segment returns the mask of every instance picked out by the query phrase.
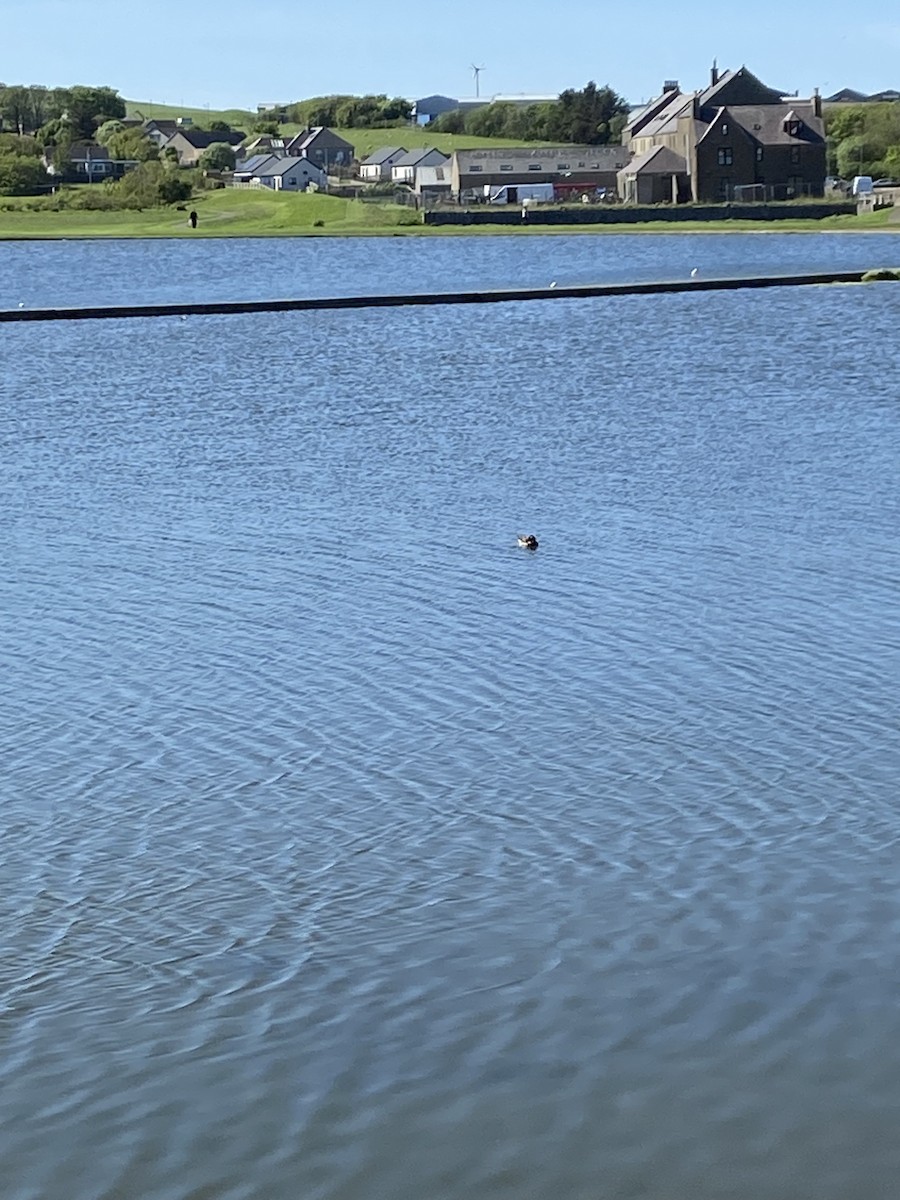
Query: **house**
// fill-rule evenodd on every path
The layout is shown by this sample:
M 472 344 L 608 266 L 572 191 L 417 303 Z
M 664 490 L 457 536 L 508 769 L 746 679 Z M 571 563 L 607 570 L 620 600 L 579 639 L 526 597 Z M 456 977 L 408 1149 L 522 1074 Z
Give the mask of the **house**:
M 405 147 L 383 147 L 367 157 L 360 165 L 359 174 L 362 179 L 374 182 L 391 178 L 391 169 L 396 161 L 407 153 Z
M 183 166 L 192 166 L 197 164 L 204 151 L 216 143 L 224 143 L 236 149 L 243 142 L 244 135 L 236 131 L 229 132 L 221 131 L 204 131 L 179 128 L 164 144 L 165 150 L 174 149 L 178 155 L 179 164 Z
M 99 182 L 121 178 L 125 173 L 138 165 L 136 160 L 113 159 L 105 147 L 93 143 L 75 142 L 69 148 L 65 161 L 56 161 L 55 147 L 48 147 L 42 157 L 42 161 L 51 176 L 67 176 L 79 182 Z
M 391 169 L 391 178 L 394 183 L 403 183 L 414 184 L 417 170 L 422 167 L 443 165 L 449 161 L 449 156 L 434 148 L 425 147 L 410 151 L 399 157 L 394 163 Z
M 327 176 L 324 170 L 309 160 L 297 156 L 277 155 L 258 155 L 237 164 L 232 178 L 235 185 L 261 186 L 282 191 L 305 191 L 311 184 L 319 191 L 327 189 Z
M 310 160 L 297 156 L 271 156 L 263 163 L 256 167 L 252 178 L 263 186 L 276 190 L 291 191 L 305 191 L 312 184 L 316 190 L 325 190 L 327 186 L 327 175 L 325 170 Z
M 467 194 L 481 197 L 498 187 L 549 181 L 562 191 L 592 192 L 598 189 L 615 189 L 617 172 L 625 166 L 630 156 L 622 146 L 583 146 L 569 144 L 555 147 L 537 147 L 527 146 L 498 149 L 457 150 L 452 153 L 450 165 L 452 194 L 459 199 L 465 199 Z
M 424 203 L 433 202 L 443 199 L 449 199 L 451 195 L 451 171 L 448 164 L 429 166 L 423 166 L 417 169 L 415 179 L 414 190 Z
M 182 116 L 173 119 L 165 118 L 153 118 L 143 122 L 144 134 L 161 148 L 178 130 L 188 130 L 193 128 L 193 118 Z
M 288 155 L 307 158 L 327 171 L 336 167 L 349 167 L 354 157 L 354 146 L 326 127 L 313 127 L 302 131 L 288 141 L 286 148 Z
M 283 155 L 287 153 L 287 145 L 290 140 L 289 136 L 263 134 L 256 137 L 243 147 L 241 153 L 246 156 L 265 154 L 279 154 Z
M 900 92 L 892 89 L 872 94 L 865 94 L 850 88 L 845 88 L 834 94 L 823 99 L 823 104 L 830 106 L 869 103 L 894 102 L 900 99 Z
M 622 199 L 650 194 L 679 201 L 712 202 L 759 199 L 785 199 L 803 195 L 822 195 L 824 190 L 826 151 L 821 99 L 817 92 L 809 101 L 787 96 L 761 83 L 746 67 L 720 74 L 714 64 L 707 89 L 683 94 L 675 80 L 664 83 L 662 94 L 631 115 L 623 133 L 623 144 L 633 158 L 628 170 L 620 173 L 619 188 Z M 672 154 L 648 156 L 651 149 L 664 147 Z
M 676 203 L 689 197 L 690 193 L 685 159 L 666 146 L 657 145 L 631 161 L 617 173 L 617 193 L 626 203 L 643 204 Z

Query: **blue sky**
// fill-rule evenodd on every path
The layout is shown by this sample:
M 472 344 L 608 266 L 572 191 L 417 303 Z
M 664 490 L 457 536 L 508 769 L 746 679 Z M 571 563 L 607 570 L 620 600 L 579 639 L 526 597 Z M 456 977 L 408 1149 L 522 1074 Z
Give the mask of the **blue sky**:
M 91 84 L 112 86 L 129 99 L 199 106 L 252 108 L 263 101 L 289 101 L 319 94 L 381 92 L 413 98 L 438 92 L 454 96 L 475 94 L 471 64 L 483 65 L 481 95 L 503 92 L 555 93 L 594 80 L 637 102 L 657 93 L 664 78 L 678 79 L 685 90 L 704 85 L 714 57 L 722 68 L 745 64 L 769 85 L 809 95 L 816 85 L 825 95 L 846 86 L 866 92 L 900 87 L 900 6 L 838 4 L 836 0 L 766 0 L 718 13 L 708 4 L 659 0 L 571 0 L 555 5 L 542 0 L 458 0 L 437 4 L 376 4 L 353 0 L 313 5 L 291 0 L 153 0 L 132 6 L 125 0 L 9 0 L 4 4 L 1 78 L 4 83 Z

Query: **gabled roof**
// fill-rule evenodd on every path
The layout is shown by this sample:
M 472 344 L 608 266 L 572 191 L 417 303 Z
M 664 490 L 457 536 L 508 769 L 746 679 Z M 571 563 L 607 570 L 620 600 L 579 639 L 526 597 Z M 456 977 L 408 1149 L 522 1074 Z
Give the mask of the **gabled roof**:
M 437 153 L 441 155 L 444 161 L 448 160 L 449 156 L 433 147 L 425 147 L 412 150 L 405 153 L 392 165 L 395 167 L 414 167 L 425 158 L 433 153 Z
M 351 151 L 355 148 L 351 144 L 327 127 L 312 127 L 297 134 L 289 143 L 289 148 L 292 153 L 301 153 L 313 144 L 323 133 L 328 135 L 335 142 Z
M 664 145 L 658 145 L 632 160 L 623 170 L 629 175 L 642 174 L 646 175 L 661 174 L 687 174 L 688 169 L 685 158 Z
M 225 143 L 232 146 L 237 146 L 243 141 L 244 135 L 238 132 L 212 131 L 203 131 L 192 129 L 185 129 L 180 127 L 176 130 L 175 137 L 179 134 L 195 149 L 205 149 L 215 143 Z
M 375 151 L 365 159 L 360 165 L 367 166 L 383 165 L 389 159 L 399 154 L 406 154 L 407 152 L 404 147 L 384 147 Z
M 280 157 L 269 154 L 256 154 L 245 160 L 235 164 L 235 174 L 255 173 L 260 167 L 270 159 Z
M 736 106 L 721 110 L 756 142 L 762 145 L 797 145 L 807 143 L 820 143 L 824 141 L 824 125 L 821 117 L 816 116 L 813 104 L 800 104 L 795 100 L 791 108 L 786 110 L 786 106 L 765 105 L 755 106 Z M 800 123 L 796 134 L 790 134 L 790 124 L 795 121 Z
M 293 171 L 313 171 L 324 176 L 323 169 L 310 160 L 297 156 L 290 156 L 280 157 L 272 156 L 265 162 L 261 168 L 257 168 L 253 173 L 256 177 L 269 177 L 282 176 Z
M 714 106 L 719 107 L 724 105 L 729 106 L 728 94 L 741 91 L 753 93 L 751 103 L 760 104 L 780 104 L 784 93 L 768 87 L 743 65 L 736 70 L 728 70 L 721 73 L 716 82 L 699 94 L 700 107 Z
M 828 97 L 824 98 L 824 103 L 859 103 L 864 102 L 868 99 L 867 95 L 849 88 L 845 88 Z

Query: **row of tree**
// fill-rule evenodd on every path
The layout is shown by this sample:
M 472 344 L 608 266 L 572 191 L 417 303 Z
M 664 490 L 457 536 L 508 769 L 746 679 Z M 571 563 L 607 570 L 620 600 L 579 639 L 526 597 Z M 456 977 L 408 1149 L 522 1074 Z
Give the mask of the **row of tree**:
M 34 135 L 52 123 L 64 119 L 73 132 L 74 138 L 90 140 L 100 124 L 109 119 L 123 119 L 126 114 L 125 102 L 116 90 L 108 87 L 75 86 L 71 88 L 49 88 L 39 85 L 0 85 L 0 129 L 22 135 Z
M 337 95 L 318 97 L 296 102 L 288 107 L 288 120 L 307 127 L 324 126 L 343 128 L 386 128 L 408 123 L 413 115 L 411 102 L 399 97 L 389 98 L 386 94 L 374 95 Z
M 829 160 L 829 173 L 847 179 L 857 175 L 869 175 L 875 178 L 884 177 L 900 180 L 900 102 L 886 102 L 855 105 L 826 111 L 826 126 Z
M 468 110 L 454 110 L 437 117 L 428 127 L 434 131 L 475 136 L 512 138 L 517 140 L 599 145 L 619 142 L 629 111 L 628 103 L 607 85 L 599 88 L 592 80 L 581 90 L 569 89 L 560 94 L 558 100 L 525 106 L 499 102 Z

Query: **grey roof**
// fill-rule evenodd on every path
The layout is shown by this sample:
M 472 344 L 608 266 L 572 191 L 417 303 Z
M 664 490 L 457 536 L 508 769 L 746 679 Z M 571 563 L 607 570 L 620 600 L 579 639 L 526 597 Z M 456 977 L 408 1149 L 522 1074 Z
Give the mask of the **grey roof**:
M 426 147 L 422 148 L 417 148 L 407 152 L 392 165 L 395 167 L 408 167 L 415 166 L 430 154 L 435 153 L 441 154 L 444 161 L 448 160 L 449 156 L 433 147 Z
M 250 174 L 254 173 L 265 163 L 272 159 L 279 157 L 271 154 L 257 154 L 235 164 L 235 174 Z
M 720 109 L 704 134 L 713 129 L 720 116 L 731 120 L 742 129 L 756 142 L 763 145 L 797 145 L 805 143 L 821 143 L 824 139 L 824 127 L 822 118 L 815 116 L 813 104 L 803 104 L 793 100 L 790 104 L 749 106 L 736 106 Z M 797 134 L 791 134 L 786 126 L 792 121 L 800 121 Z
M 685 158 L 663 145 L 657 145 L 631 161 L 624 169 L 628 175 L 645 174 L 643 175 L 663 174 L 687 174 L 687 164 Z
M 739 81 L 758 91 L 759 97 L 756 102 L 762 104 L 779 104 L 784 93 L 766 86 L 750 71 L 744 65 L 736 70 L 723 71 L 715 84 L 702 91 L 699 95 L 699 102 L 701 107 L 727 105 L 727 97 L 723 102 L 722 94 L 733 84 Z
M 186 129 L 179 127 L 176 131 L 176 137 L 179 133 L 194 149 L 205 149 L 216 143 L 223 143 L 233 146 L 239 145 L 243 140 L 245 135 L 239 132 L 213 131 L 203 131 L 192 129 Z
M 298 156 L 272 157 L 262 167 L 255 170 L 254 175 L 258 177 L 264 176 L 269 177 L 282 176 L 294 170 L 301 171 L 314 171 L 320 174 L 324 174 L 323 169 L 310 160 Z
M 628 150 L 622 146 L 582 146 L 572 144 L 555 147 L 512 147 L 504 149 L 463 149 L 453 152 L 461 174 L 469 174 L 473 165 L 488 171 L 498 171 L 501 165 L 511 165 L 514 171 L 527 170 L 529 164 L 539 163 L 548 171 L 570 170 L 574 173 L 579 171 L 616 170 L 626 165 L 630 156 Z
M 404 147 L 383 147 L 373 152 L 359 165 L 366 166 L 382 165 L 389 159 L 398 154 L 403 154 L 407 153 Z
M 856 103 L 865 102 L 869 97 L 865 94 L 850 88 L 845 88 L 828 97 L 824 98 L 824 103 Z
M 289 142 L 289 148 L 292 153 L 300 153 L 320 137 L 323 133 L 328 135 L 340 147 L 344 147 L 353 152 L 354 146 L 327 127 L 310 127 L 294 136 Z

